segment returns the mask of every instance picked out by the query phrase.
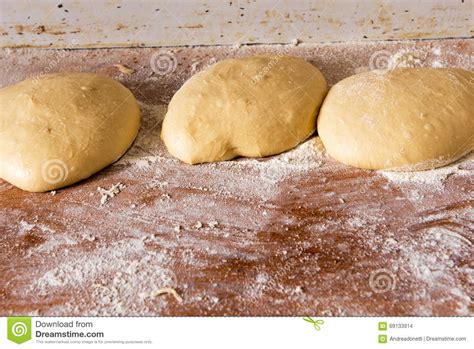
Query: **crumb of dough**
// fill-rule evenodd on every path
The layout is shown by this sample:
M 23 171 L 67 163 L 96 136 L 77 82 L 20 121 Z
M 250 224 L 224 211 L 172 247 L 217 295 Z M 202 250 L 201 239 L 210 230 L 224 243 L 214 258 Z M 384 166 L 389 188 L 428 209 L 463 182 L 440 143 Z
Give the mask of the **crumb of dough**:
M 161 195 L 162 200 L 161 198 L 161 202 L 162 201 L 170 200 L 171 198 L 172 197 L 168 194 L 164 193 Z
M 296 286 L 294 289 L 294 293 L 303 293 L 304 291 L 303 287 L 301 286 Z
M 121 64 L 114 64 L 115 67 L 118 68 L 119 71 L 127 75 L 130 75 L 134 73 L 135 71 L 134 69 L 127 67 Z
M 56 190 L 52 190 L 51 192 L 50 190 L 50 194 L 53 196 L 56 195 Z
M 172 288 L 162 288 L 160 289 L 150 293 L 150 297 L 153 298 L 154 298 L 157 296 L 165 294 L 169 294 L 172 295 L 180 304 L 183 300 L 182 297 L 178 294 L 176 290 Z
M 101 195 L 101 199 L 100 201 L 101 205 L 105 205 L 109 200 L 109 199 L 114 197 L 118 194 L 124 189 L 127 187 L 123 184 L 119 182 L 119 183 L 112 185 L 110 189 L 105 189 L 101 187 L 98 187 L 97 190 Z
M 208 224 L 208 225 L 210 228 L 214 228 L 218 226 L 219 223 L 216 221 L 210 221 Z
M 199 229 L 203 227 L 203 226 L 202 222 L 198 221 L 194 226 L 194 228 Z
M 83 239 L 90 242 L 96 241 L 98 239 L 95 236 L 90 233 L 83 235 Z
M 296 38 L 292 40 L 291 43 L 292 46 L 298 46 L 301 42 L 302 41 L 297 38 Z
M 199 61 L 196 61 L 192 63 L 191 66 L 191 73 L 193 74 L 197 72 L 198 71 L 198 67 L 200 63 Z

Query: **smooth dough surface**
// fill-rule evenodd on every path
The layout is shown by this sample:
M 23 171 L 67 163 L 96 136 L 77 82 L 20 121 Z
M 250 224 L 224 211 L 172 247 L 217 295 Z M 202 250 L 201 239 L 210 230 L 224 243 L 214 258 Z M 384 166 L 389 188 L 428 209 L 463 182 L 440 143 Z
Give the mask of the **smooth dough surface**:
M 311 135 L 315 130 L 317 113 L 327 90 L 327 84 L 319 70 L 304 60 L 296 57 L 274 56 L 257 56 L 222 61 L 195 75 L 178 90 L 171 100 L 163 123 L 162 138 L 171 154 L 181 160 L 189 164 L 227 160 L 238 156 L 257 157 L 272 155 L 291 149 Z
M 389 71 L 372 71 L 352 76 L 341 81 L 332 87 L 327 96 L 320 111 L 317 124 L 318 132 L 324 145 L 331 156 L 344 164 L 366 169 L 424 170 L 446 165 L 469 153 L 474 148 L 474 74 L 469 71 L 453 68 L 440 69 L 434 68 L 399 68 Z
M 69 185 L 90 176 L 118 159 L 132 143 L 138 132 L 140 121 L 139 107 L 132 93 L 120 83 L 108 77 L 87 73 L 59 73 L 26 80 L 0 90 L 0 177 L 21 189 L 34 192 L 52 190 Z

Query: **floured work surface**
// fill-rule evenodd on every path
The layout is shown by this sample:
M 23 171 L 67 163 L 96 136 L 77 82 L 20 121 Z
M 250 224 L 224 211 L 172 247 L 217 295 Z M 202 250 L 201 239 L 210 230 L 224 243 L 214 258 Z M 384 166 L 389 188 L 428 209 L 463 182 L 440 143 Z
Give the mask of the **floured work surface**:
M 89 179 L 54 193 L 31 194 L 0 181 L 0 315 L 20 314 L 61 315 L 472 315 L 473 277 L 472 239 L 473 221 L 472 196 L 474 161 L 472 155 L 449 167 L 421 173 L 388 173 L 360 170 L 341 165 L 326 156 L 318 138 L 313 138 L 290 152 L 265 159 L 240 159 L 223 163 L 189 166 L 171 158 L 159 137 L 162 118 L 173 92 L 194 73 L 222 58 L 268 52 L 291 54 L 304 57 L 320 68 L 330 84 L 375 65 L 380 68 L 389 61 L 405 66 L 455 66 L 474 69 L 468 53 L 474 51 L 474 40 L 444 40 L 440 41 L 343 44 L 155 49 L 151 48 L 62 51 L 30 49 L 1 50 L 0 61 L 3 68 L 0 85 L 4 86 L 46 71 L 86 71 L 102 73 L 118 79 L 130 88 L 141 102 L 143 117 L 141 132 L 132 149 L 117 163 Z M 166 74 L 166 63 L 155 64 L 159 52 L 178 64 L 174 73 Z

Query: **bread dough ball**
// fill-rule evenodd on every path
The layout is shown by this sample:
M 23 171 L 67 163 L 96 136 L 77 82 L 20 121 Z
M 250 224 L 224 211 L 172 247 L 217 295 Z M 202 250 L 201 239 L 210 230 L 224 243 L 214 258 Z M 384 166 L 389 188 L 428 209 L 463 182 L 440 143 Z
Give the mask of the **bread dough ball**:
M 118 159 L 129 148 L 137 134 L 140 122 L 140 113 L 138 104 L 131 92 L 121 84 L 113 79 L 95 74 L 83 73 L 61 73 L 45 75 L 39 78 L 28 79 L 14 85 L 0 89 L 0 177 L 21 189 L 33 192 L 39 192 L 56 189 L 74 183 L 90 176 Z
M 474 146 L 474 102 L 474 73 L 460 69 L 410 68 L 397 68 L 389 71 L 371 71 L 349 77 L 336 84 L 329 92 L 321 108 L 317 124 L 319 135 L 329 154 L 337 160 L 345 164 L 366 169 L 423 170 L 443 166 L 456 160 L 470 152 Z
M 317 113 L 327 90 L 327 84 L 319 70 L 304 60 L 296 57 L 272 56 L 259 56 L 224 60 L 193 76 L 173 96 L 163 123 L 162 138 L 171 154 L 181 160 L 189 164 L 227 160 L 238 156 L 259 157 L 280 153 L 291 149 L 310 136 L 315 130 Z

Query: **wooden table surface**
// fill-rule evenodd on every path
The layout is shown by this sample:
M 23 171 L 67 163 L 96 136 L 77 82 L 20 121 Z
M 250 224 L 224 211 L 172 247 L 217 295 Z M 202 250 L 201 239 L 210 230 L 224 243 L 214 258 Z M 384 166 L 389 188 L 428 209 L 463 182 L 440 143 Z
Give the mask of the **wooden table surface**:
M 222 58 L 272 52 L 302 56 L 320 68 L 330 84 L 386 60 L 409 66 L 455 66 L 473 69 L 474 39 L 454 40 L 271 46 L 101 49 L 88 50 L 1 49 L 0 87 L 45 72 L 68 71 L 98 72 L 118 79 L 131 89 L 141 104 L 143 117 L 140 135 L 131 149 L 120 161 L 86 180 L 53 193 L 26 193 L 0 180 L 0 315 L 195 315 L 392 315 L 473 315 L 473 157 L 469 156 L 449 167 L 421 173 L 386 173 L 355 169 L 339 164 L 327 156 L 318 138 L 314 137 L 290 152 L 266 159 L 240 159 L 223 163 L 189 166 L 171 158 L 159 137 L 162 119 L 171 96 L 193 73 Z M 119 182 L 126 187 L 102 205 L 98 186 L 107 189 Z M 156 295 L 164 287 L 174 288 L 181 298 L 181 302 L 169 294 Z M 177 66 L 164 75 L 165 63 L 156 61 L 164 57 Z M 136 71 L 132 74 L 122 74 L 114 64 L 122 64 Z

